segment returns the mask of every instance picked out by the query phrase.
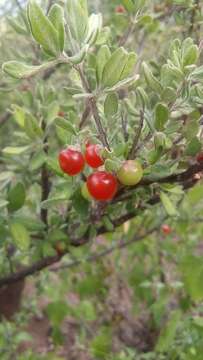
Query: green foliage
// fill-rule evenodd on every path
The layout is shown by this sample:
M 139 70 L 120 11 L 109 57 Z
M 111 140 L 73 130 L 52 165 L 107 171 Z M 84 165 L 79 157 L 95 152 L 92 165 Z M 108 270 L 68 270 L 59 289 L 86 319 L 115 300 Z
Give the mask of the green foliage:
M 35 0 L 29 0 L 27 10 L 28 18 L 32 34 L 34 38 L 42 47 L 48 54 L 53 55 L 53 56 L 58 54 L 61 46 L 61 40 L 59 44 L 59 42 L 58 29 L 56 29 L 54 24 L 53 23 L 53 17 L 52 19 L 48 19 L 43 13 L 42 9 L 38 5 Z M 61 27 L 60 30 L 61 32 Z

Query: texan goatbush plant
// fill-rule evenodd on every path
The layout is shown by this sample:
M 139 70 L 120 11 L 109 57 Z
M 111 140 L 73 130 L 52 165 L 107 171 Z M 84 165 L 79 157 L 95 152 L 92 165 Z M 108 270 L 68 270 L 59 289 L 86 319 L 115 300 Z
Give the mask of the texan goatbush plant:
M 18 126 L 17 136 L 21 138 L 19 147 L 12 143 L 3 149 L 3 155 L 8 164 L 8 170 L 12 172 L 14 163 L 23 161 L 19 169 L 20 173 L 15 180 L 5 185 L 5 198 L 2 204 L 2 221 L 6 228 L 7 235 L 22 252 L 31 249 L 36 261 L 42 257 L 54 256 L 55 252 L 52 242 L 52 236 L 62 238 L 66 245 L 64 252 L 68 251 L 69 244 L 84 244 L 93 236 L 111 230 L 113 231 L 127 219 L 140 215 L 145 216 L 145 209 L 160 202 L 156 210 L 164 208 L 165 215 L 175 217 L 180 216 L 178 204 L 184 195 L 184 191 L 195 183 L 194 176 L 202 167 L 202 162 L 197 161 L 196 157 L 201 151 L 201 116 L 203 67 L 201 63 L 201 48 L 191 37 L 172 39 L 166 57 L 161 59 L 159 63 L 151 64 L 134 52 L 125 49 L 125 39 L 120 39 L 121 46 L 111 37 L 107 27 L 103 26 L 102 14 L 89 14 L 87 0 L 70 0 L 63 6 L 54 3 L 46 13 L 35 0 L 29 0 L 27 6 L 25 24 L 30 33 L 38 57 L 37 61 L 22 61 L 12 60 L 4 63 L 2 67 L 4 74 L 14 86 L 22 82 L 28 85 L 36 76 L 39 80 L 30 88 L 29 97 L 22 99 L 24 105 L 12 104 L 11 110 Z M 132 27 L 152 21 L 147 12 L 147 1 L 124 0 L 121 5 L 122 11 L 119 16 L 129 17 Z M 32 204 L 35 221 L 33 225 L 25 222 L 24 215 L 29 202 L 29 189 L 36 186 L 36 193 L 41 186 L 41 196 L 37 195 L 38 204 Z M 50 73 L 61 71 L 61 86 L 56 90 L 44 82 Z M 103 175 L 114 182 L 110 185 L 101 180 Z M 32 175 L 31 180 L 24 174 L 27 168 Z M 97 211 L 97 218 L 92 221 L 92 212 Z M 156 217 L 151 216 L 153 224 L 157 224 Z M 34 242 L 33 235 L 43 241 Z M 94 200 L 106 200 L 103 205 Z M 95 190 L 97 194 L 96 198 L 91 196 Z M 62 97 L 64 106 L 59 108 Z
M 87 0 L 69 0 L 62 4 L 54 4 L 46 11 L 34 0 L 28 0 L 26 13 L 20 25 L 14 20 L 9 20 L 17 32 L 31 41 L 33 53 L 24 52 L 3 64 L 2 68 L 6 84 L 16 95 L 15 101 L 11 100 L 10 111 L 15 122 L 15 132 L 3 149 L 2 156 L 4 171 L 0 176 L 1 190 L 0 238 L 3 243 L 4 256 L 1 260 L 1 273 L 0 286 L 12 283 L 38 271 L 58 261 L 65 255 L 71 253 L 73 247 L 78 247 L 93 241 L 97 235 L 108 233 L 116 243 L 120 235 L 120 226 L 129 220 L 134 219 L 128 234 L 130 241 L 143 239 L 161 228 L 166 238 L 173 230 L 169 223 L 174 220 L 186 223 L 193 217 L 198 218 L 202 212 L 201 200 L 203 196 L 202 185 L 195 184 L 201 179 L 203 164 L 200 155 L 202 151 L 203 67 L 201 59 L 202 44 L 198 41 L 191 28 L 183 33 L 188 36 L 174 36 L 170 43 L 160 43 L 155 59 L 147 58 L 141 51 L 142 46 L 148 47 L 147 37 L 151 30 L 153 44 L 157 43 L 155 37 L 158 19 L 164 16 L 162 6 L 156 5 L 154 19 L 151 14 L 152 2 L 141 0 L 123 0 L 115 12 L 120 18 L 119 26 L 107 27 L 102 14 L 89 13 Z M 176 6 L 177 22 L 184 25 L 190 15 L 196 16 L 196 5 L 191 1 L 168 1 L 165 7 L 168 12 Z M 186 289 L 195 301 L 203 298 L 203 292 L 196 294 L 190 282 Z M 136 54 L 131 40 L 139 30 L 142 35 Z M 195 263 L 195 259 L 187 258 L 187 251 L 182 264 Z M 49 79 L 54 74 L 54 85 Z M 12 257 L 12 274 L 9 264 Z M 118 247 L 123 247 L 123 243 L 118 241 Z

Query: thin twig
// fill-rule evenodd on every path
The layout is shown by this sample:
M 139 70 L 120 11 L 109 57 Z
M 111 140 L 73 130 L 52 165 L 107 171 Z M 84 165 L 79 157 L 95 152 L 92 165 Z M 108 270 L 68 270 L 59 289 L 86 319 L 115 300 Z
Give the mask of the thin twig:
M 127 123 L 127 117 L 125 116 L 124 115 L 122 111 L 121 116 L 121 122 L 123 135 L 125 142 L 127 142 L 129 137 L 128 131 L 127 128 L 128 121 Z
M 128 158 L 129 159 L 134 159 L 135 157 L 135 156 L 137 149 L 137 145 L 139 141 L 141 134 L 144 122 L 144 112 L 142 109 L 140 112 L 140 122 L 137 130 L 136 131 L 133 141 L 132 146 L 129 153 Z
M 46 163 L 42 165 L 41 174 L 41 202 L 43 202 L 47 200 L 49 196 L 51 184 L 50 185 L 49 174 Z M 48 229 L 48 209 L 46 208 L 41 208 L 41 215 L 40 213 L 41 221 L 45 224 L 47 231 Z M 48 140 L 46 135 L 43 141 L 44 146 L 44 150 L 45 154 L 48 154 Z M 45 133 L 46 128 L 46 124 L 44 120 L 42 122 L 42 129 Z
M 129 38 L 132 34 L 134 30 L 135 26 L 135 24 L 131 22 L 130 25 L 127 30 L 124 34 L 120 39 L 119 42 L 119 46 L 124 46 L 128 40 Z
M 11 113 L 8 111 L 4 113 L 0 118 L 0 126 L 4 125 L 5 122 L 11 117 Z
M 90 114 L 91 110 L 90 105 L 89 107 L 89 102 L 87 102 L 84 110 L 82 114 L 81 120 L 79 124 L 79 129 L 81 129 L 85 126 Z
M 94 96 L 92 94 L 92 97 L 88 100 L 91 110 L 97 129 L 99 136 L 100 139 L 104 147 L 106 147 L 109 151 L 110 149 L 110 147 L 108 141 L 106 132 L 103 127 L 100 117 L 97 107 L 96 100 Z M 80 76 L 84 89 L 87 93 L 91 93 L 91 88 L 90 90 L 89 85 L 83 73 L 82 69 L 78 66 L 74 68 L 78 71 L 78 72 Z

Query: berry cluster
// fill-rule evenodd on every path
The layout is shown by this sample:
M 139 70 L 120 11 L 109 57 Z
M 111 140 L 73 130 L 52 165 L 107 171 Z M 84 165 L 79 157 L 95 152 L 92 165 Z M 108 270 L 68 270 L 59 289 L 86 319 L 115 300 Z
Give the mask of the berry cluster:
M 137 184 L 141 179 L 143 175 L 143 170 L 141 164 L 136 160 L 126 160 L 122 165 L 118 171 L 116 175 L 112 173 L 108 172 L 104 170 L 97 170 L 88 176 L 87 181 L 82 187 L 81 191 L 84 198 L 89 200 L 93 198 L 99 201 L 107 201 L 112 199 L 115 195 L 118 189 L 118 181 L 122 184 L 128 186 L 132 186 Z M 61 151 L 59 155 L 59 163 L 61 168 L 63 172 L 71 176 L 74 176 L 82 172 L 86 164 L 92 168 L 97 169 L 105 164 L 101 154 L 102 148 L 99 144 L 93 144 L 87 143 L 86 145 L 85 154 L 73 147 L 69 147 L 66 149 Z

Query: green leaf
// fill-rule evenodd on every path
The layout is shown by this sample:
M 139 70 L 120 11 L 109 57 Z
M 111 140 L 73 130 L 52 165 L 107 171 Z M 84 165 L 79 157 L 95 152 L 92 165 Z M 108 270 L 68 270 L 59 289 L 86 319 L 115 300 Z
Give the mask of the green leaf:
M 87 0 L 70 0 L 68 1 L 67 2 L 67 8 L 68 24 L 72 37 L 80 44 L 82 44 L 86 37 L 88 32 L 88 17 Z
M 15 78 L 16 79 L 23 79 L 31 77 L 35 75 L 41 71 L 43 71 L 52 67 L 57 64 L 57 61 L 51 61 L 38 66 L 33 66 L 24 64 L 17 61 L 11 61 L 4 63 L 2 66 L 2 70 L 11 77 Z
M 183 128 L 182 132 L 183 134 L 187 140 L 191 140 L 198 134 L 199 130 L 199 119 L 192 119 L 188 122 L 187 122 Z
M 74 126 L 71 122 L 61 117 L 57 117 L 54 122 L 55 125 L 58 126 L 63 129 L 69 132 L 74 135 L 77 135 L 77 133 Z
M 103 327 L 105 328 L 100 329 L 100 333 L 96 336 L 95 336 L 91 342 L 90 346 L 91 352 L 94 358 L 99 359 L 106 360 L 108 356 L 111 352 L 112 338 L 111 331 L 109 328 Z
M 92 321 L 96 320 L 97 316 L 94 306 L 91 301 L 85 300 L 84 300 L 80 302 L 76 309 L 74 309 L 74 314 L 77 318 L 82 319 L 84 319 L 84 321 Z M 93 286 L 95 285 L 93 284 L 92 284 Z M 90 278 L 91 280 L 91 277 Z
M 57 160 L 50 157 L 49 157 L 46 162 L 49 169 L 54 173 L 59 176 L 64 177 L 64 174 L 60 168 Z
M 134 11 L 135 6 L 134 5 L 133 1 L 131 0 L 122 0 L 122 2 L 127 11 L 131 12 Z
M 98 36 L 96 41 L 96 45 L 101 46 L 108 43 L 109 39 L 111 35 L 111 31 L 110 27 L 106 27 L 108 26 L 104 27 L 103 27 L 100 32 Z
M 198 67 L 190 74 L 190 78 L 191 78 L 198 81 L 202 81 L 203 79 L 203 65 L 199 67 Z
M 170 347 L 173 343 L 176 333 L 178 327 L 180 323 L 181 318 L 181 314 L 182 315 L 180 310 L 175 310 L 170 314 L 170 318 L 165 326 L 161 332 L 155 349 L 158 352 L 168 352 L 168 351 Z
M 66 303 L 62 301 L 56 301 L 49 304 L 48 305 L 46 309 L 46 312 L 50 321 L 53 326 L 59 326 L 65 318 L 69 312 L 69 309 Z
M 3 149 L 3 153 L 10 155 L 19 155 L 25 152 L 29 149 L 29 146 L 20 146 L 18 147 L 6 147 Z
M 139 79 L 139 75 L 138 74 L 133 76 L 117 82 L 114 86 L 106 88 L 105 91 L 106 92 L 110 92 L 117 91 L 125 87 L 128 87 L 134 85 L 137 81 Z
M 20 223 L 25 226 L 28 231 L 33 232 L 37 232 L 45 230 L 45 225 L 41 220 L 31 216 L 27 215 L 22 215 L 22 212 L 14 214 L 13 213 L 13 217 L 14 221 Z
M 60 5 L 56 4 L 53 4 L 49 12 L 48 17 L 51 22 L 55 28 L 57 32 L 58 36 L 58 40 L 61 52 L 63 52 L 64 48 L 65 36 L 64 15 L 64 11 L 62 7 Z
M 121 165 L 119 161 L 117 160 L 106 159 L 105 162 L 105 167 L 106 171 L 110 172 L 114 171 L 112 172 L 116 172 L 120 169 Z
M 20 223 L 14 222 L 10 224 L 10 228 L 11 234 L 13 238 L 15 245 L 22 251 L 26 251 L 29 249 L 30 243 L 30 237 L 28 232 L 24 226 Z
M 23 342 L 30 342 L 32 341 L 32 337 L 29 333 L 22 331 L 21 330 L 18 334 L 17 333 L 15 337 L 15 341 L 17 344 L 21 344 Z
M 54 101 L 52 102 L 47 106 L 46 111 L 46 121 L 49 126 L 54 120 L 55 120 L 58 115 L 59 109 L 60 111 L 59 105 L 57 101 Z
M 73 64 L 77 64 L 81 63 L 84 59 L 88 51 L 89 47 L 88 43 L 87 45 L 83 46 L 78 53 L 77 53 L 71 57 L 68 57 L 69 62 L 71 62 Z
M 23 184 L 23 183 L 20 182 L 18 183 L 9 189 L 7 199 L 9 203 L 8 205 L 8 209 L 11 211 L 16 211 L 22 207 L 24 205 L 26 197 L 25 188 Z
M 97 56 L 97 66 L 96 70 L 97 78 L 98 83 L 100 83 L 102 78 L 102 75 L 104 68 L 105 65 L 111 56 L 111 53 L 108 46 L 107 45 L 103 45 L 99 50 Z
M 150 105 L 149 106 L 150 102 L 149 104 L 149 98 L 147 94 L 143 88 L 141 87 L 137 87 L 136 90 L 136 95 L 139 102 L 143 109 L 145 109 L 145 107 L 149 107 Z
M 156 132 L 154 136 L 154 145 L 156 150 L 161 150 L 161 151 L 165 149 L 166 147 L 166 142 L 167 138 L 165 134 L 166 133 L 160 132 Z
M 26 133 L 30 138 L 30 139 L 34 140 L 39 137 L 39 138 L 43 136 L 43 132 L 41 128 L 38 123 L 37 119 L 31 114 L 30 113 L 26 113 L 26 116 L 24 125 L 24 129 Z
M 202 285 L 203 269 L 203 262 L 201 257 L 190 255 L 186 255 L 183 259 L 180 265 L 180 269 L 182 273 L 182 276 L 185 287 L 186 290 L 192 299 L 194 301 L 201 302 L 203 299 L 203 289 Z
M 87 36 L 85 40 L 85 43 L 89 44 L 87 45 L 92 45 L 95 43 L 100 32 L 102 27 L 102 15 L 100 14 L 92 14 L 89 18 L 88 24 L 88 28 L 89 28 Z
M 193 188 L 189 190 L 186 196 L 186 197 L 189 202 L 191 206 L 193 206 L 197 204 L 203 200 L 203 186 L 198 184 L 199 185 L 194 186 Z
M 156 92 L 160 93 L 158 94 L 162 93 L 162 87 L 159 81 L 155 78 L 147 64 L 144 62 L 142 65 L 144 73 L 145 79 L 147 83 L 151 88 L 153 90 Z
M 65 338 L 64 340 L 64 336 L 60 328 L 61 327 L 54 326 L 52 332 L 52 337 L 54 345 L 59 345 L 59 346 L 64 344 Z M 54 360 L 55 360 L 55 358 L 55 357 L 51 359 Z M 63 359 L 59 359 L 58 360 L 62 360 Z M 56 357 L 56 360 L 57 360 L 57 359 Z
M 154 164 L 161 158 L 162 152 L 163 148 L 162 150 L 160 147 L 154 150 L 151 150 L 148 155 L 148 160 L 150 164 Z
M 8 205 L 8 201 L 0 199 L 0 209 L 4 208 Z
M 155 129 L 159 131 L 163 131 L 166 123 L 167 123 L 169 116 L 169 112 L 168 108 L 165 104 L 159 103 L 158 103 L 155 108 Z
M 201 143 L 197 137 L 194 137 L 188 144 L 186 150 L 186 155 L 193 156 L 194 156 L 200 151 L 202 146 Z
M 185 39 L 182 44 L 182 60 L 183 66 L 187 66 L 196 63 L 197 60 L 199 56 L 199 49 L 197 45 L 194 45 L 194 40 L 191 38 L 189 37 Z
M 182 71 L 180 69 L 173 65 L 173 66 L 168 64 L 164 64 L 161 69 L 161 83 L 163 87 L 172 87 L 174 84 L 178 83 L 184 79 L 184 75 Z
M 13 105 L 12 108 L 14 110 L 13 115 L 15 120 L 20 127 L 24 127 L 25 117 L 25 110 L 21 107 L 17 105 Z
M 170 87 L 166 87 L 163 92 L 162 95 L 162 97 L 163 101 L 168 102 L 174 102 L 176 100 L 177 96 L 176 90 Z
M 31 171 L 35 171 L 39 169 L 46 161 L 46 155 L 44 151 L 42 150 L 40 151 L 35 153 L 30 160 L 29 164 L 29 168 Z
M 177 216 L 178 214 L 178 212 L 174 205 L 171 201 L 169 197 L 163 192 L 160 193 L 160 198 L 163 205 L 166 211 L 169 216 Z
M 9 182 L 12 178 L 13 177 L 13 173 L 10 171 L 2 171 L 0 174 L 0 182 L 5 182 L 3 181 L 9 180 Z
M 35 0 L 29 0 L 27 8 L 27 13 L 30 26 L 32 34 L 34 38 L 42 47 L 49 55 L 56 56 L 59 54 L 60 50 L 59 40 L 57 31 L 50 20 L 45 16 L 41 8 L 36 2 Z
M 128 58 L 126 63 L 122 72 L 119 80 L 121 81 L 122 80 L 128 78 L 131 74 L 132 76 L 133 70 L 134 70 L 137 59 L 137 55 L 133 52 L 132 52 L 128 54 Z
M 113 53 L 105 65 L 103 70 L 102 79 L 102 85 L 105 87 L 111 87 L 115 85 L 120 79 L 122 73 L 127 62 L 128 58 L 128 53 L 123 49 L 125 48 L 121 47 L 116 50 Z
M 80 189 L 77 189 L 74 193 L 72 197 L 72 202 L 73 206 L 77 213 L 83 217 L 86 217 L 88 214 L 89 202 L 85 199 L 84 198 L 81 194 L 81 193 Z
M 53 207 L 51 206 L 56 207 L 56 206 L 61 204 L 68 200 L 70 198 L 71 194 L 69 194 L 69 197 L 67 194 L 63 194 L 58 196 L 52 197 L 51 197 L 48 199 L 42 202 L 41 203 L 41 208 L 46 209 Z
M 183 57 L 183 66 L 186 66 L 194 64 L 197 62 L 199 55 L 199 49 L 197 45 L 193 45 L 191 46 L 184 52 Z
M 104 112 L 106 116 L 107 117 L 112 116 L 116 114 L 118 110 L 118 97 L 116 93 L 112 93 L 108 95 L 107 94 L 104 104 Z
M 27 35 L 28 33 L 27 29 L 21 25 L 19 21 L 13 17 L 8 15 L 7 20 L 9 24 L 18 34 Z

